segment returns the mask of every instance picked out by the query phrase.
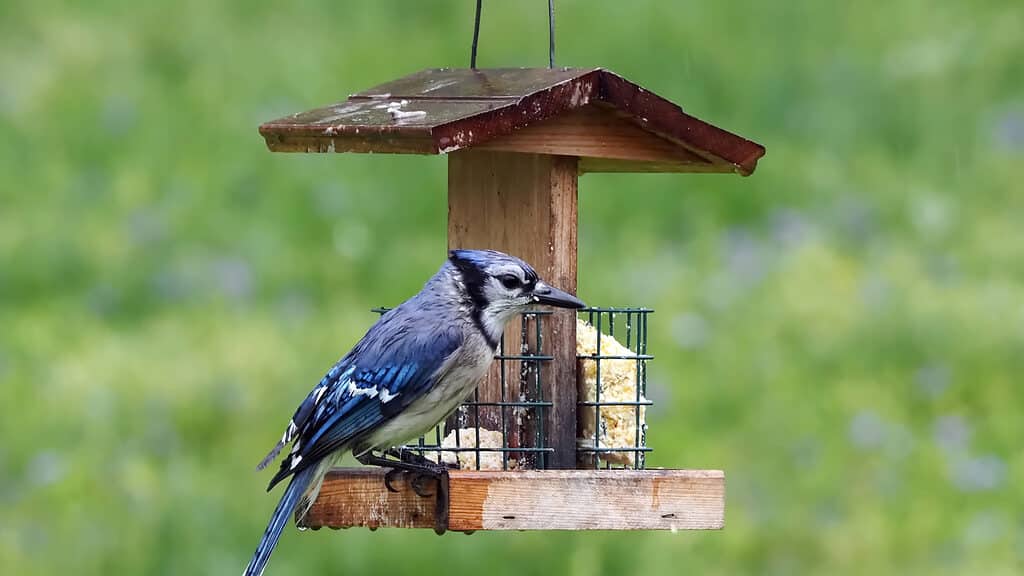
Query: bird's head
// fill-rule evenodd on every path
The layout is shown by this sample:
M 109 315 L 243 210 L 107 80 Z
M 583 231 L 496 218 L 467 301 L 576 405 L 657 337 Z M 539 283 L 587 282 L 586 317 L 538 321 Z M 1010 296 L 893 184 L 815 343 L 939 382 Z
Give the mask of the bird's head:
M 552 286 L 543 281 L 529 264 L 515 257 L 492 250 L 450 250 L 449 260 L 459 274 L 462 286 L 476 313 L 480 315 L 488 326 L 500 331 L 512 316 L 534 303 L 572 309 L 581 309 L 586 305 L 574 296 Z

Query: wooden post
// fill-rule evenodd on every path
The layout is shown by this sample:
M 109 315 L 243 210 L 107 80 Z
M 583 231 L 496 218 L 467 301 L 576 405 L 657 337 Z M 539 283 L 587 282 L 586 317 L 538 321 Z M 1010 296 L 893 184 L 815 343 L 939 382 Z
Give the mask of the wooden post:
M 575 294 L 577 286 L 577 158 L 544 154 L 487 151 L 468 149 L 449 154 L 448 191 L 448 244 L 450 248 L 495 249 L 521 258 L 532 265 L 544 280 L 565 291 Z M 543 363 L 542 374 L 544 399 L 555 404 L 546 410 L 545 422 L 546 442 L 556 451 L 547 458 L 548 468 L 568 469 L 576 466 L 576 409 L 575 314 L 568 310 L 558 310 L 544 320 L 544 353 L 554 355 L 553 361 Z M 500 401 L 501 385 L 497 364 L 478 388 L 481 402 Z M 481 412 L 481 425 L 500 431 L 500 411 Z M 520 326 L 515 322 L 506 333 L 506 343 L 518 343 Z M 508 374 L 519 375 L 518 367 L 514 362 Z

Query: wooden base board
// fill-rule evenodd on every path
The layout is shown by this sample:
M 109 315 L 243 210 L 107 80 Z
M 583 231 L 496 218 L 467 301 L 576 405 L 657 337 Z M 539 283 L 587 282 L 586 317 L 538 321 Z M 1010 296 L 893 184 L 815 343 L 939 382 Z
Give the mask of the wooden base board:
M 712 530 L 724 527 L 725 489 L 724 472 L 717 470 L 649 470 L 450 471 L 449 531 L 498 530 Z M 343 468 L 331 471 L 325 479 L 318 498 L 305 518 L 303 526 L 316 529 L 325 526 L 333 528 L 368 527 L 434 528 L 435 502 L 432 497 L 420 497 L 401 479 L 393 483 L 398 492 L 389 492 L 384 485 L 384 470 L 371 468 Z

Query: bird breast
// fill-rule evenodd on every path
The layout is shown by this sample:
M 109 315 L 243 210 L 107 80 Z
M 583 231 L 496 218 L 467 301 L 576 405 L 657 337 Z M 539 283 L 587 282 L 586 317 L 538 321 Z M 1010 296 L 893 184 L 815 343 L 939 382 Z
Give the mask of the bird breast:
M 453 412 L 467 397 L 483 378 L 492 362 L 495 351 L 477 331 L 473 330 L 466 334 L 464 342 L 439 369 L 437 381 L 432 388 L 373 433 L 366 443 L 376 449 L 386 449 L 417 437 L 429 431 Z

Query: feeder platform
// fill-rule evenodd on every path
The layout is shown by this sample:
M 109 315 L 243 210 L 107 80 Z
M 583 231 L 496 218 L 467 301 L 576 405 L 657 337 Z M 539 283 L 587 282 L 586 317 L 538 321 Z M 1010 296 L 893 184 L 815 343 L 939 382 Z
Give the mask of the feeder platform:
M 725 489 L 724 472 L 717 470 L 549 470 L 493 471 L 452 470 L 449 474 L 448 530 L 468 532 L 482 530 L 714 530 L 724 527 Z M 314 529 L 359 527 L 436 528 L 435 499 L 417 495 L 401 478 L 393 484 L 398 492 L 390 492 L 384 485 L 384 470 L 369 468 L 341 468 L 330 471 L 324 481 L 318 498 L 304 519 L 303 526 Z

